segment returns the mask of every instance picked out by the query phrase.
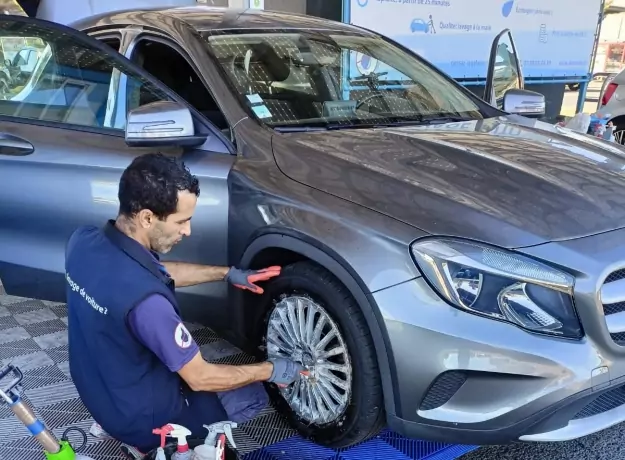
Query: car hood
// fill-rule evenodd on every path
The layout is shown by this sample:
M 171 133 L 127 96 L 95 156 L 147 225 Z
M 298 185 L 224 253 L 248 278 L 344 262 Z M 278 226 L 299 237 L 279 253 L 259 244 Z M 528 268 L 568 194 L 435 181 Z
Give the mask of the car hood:
M 274 141 L 274 154 L 278 167 L 291 179 L 385 214 L 432 234 L 466 237 L 507 247 L 519 247 L 595 234 L 625 226 L 625 150 L 621 146 L 538 121 L 512 115 L 484 120 L 423 126 L 366 129 L 362 128 L 282 134 L 284 142 Z

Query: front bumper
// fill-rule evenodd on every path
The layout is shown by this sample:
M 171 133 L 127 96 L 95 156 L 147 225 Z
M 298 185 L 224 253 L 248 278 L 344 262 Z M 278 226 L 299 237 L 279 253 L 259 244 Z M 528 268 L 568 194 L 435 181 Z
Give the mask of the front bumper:
M 593 433 L 625 420 L 625 360 L 617 359 L 588 334 L 580 341 L 565 340 L 528 333 L 513 325 L 463 312 L 450 306 L 439 298 L 421 277 L 372 294 L 384 320 L 390 346 L 389 354 L 396 370 L 395 407 L 389 411 L 389 426 L 405 436 L 451 443 L 472 444 L 500 444 L 519 440 L 530 441 L 564 441 Z

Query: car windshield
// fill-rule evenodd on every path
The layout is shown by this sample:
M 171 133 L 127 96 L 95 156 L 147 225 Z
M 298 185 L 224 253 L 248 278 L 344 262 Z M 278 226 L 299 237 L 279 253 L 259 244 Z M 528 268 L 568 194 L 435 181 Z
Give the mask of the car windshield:
M 290 29 L 286 30 L 242 31 L 213 31 L 204 33 L 211 53 L 220 64 L 235 90 L 256 116 L 269 126 L 280 127 L 340 126 L 394 124 L 405 122 L 424 122 L 443 119 L 448 120 L 480 119 L 485 118 L 476 102 L 459 87 L 422 60 L 379 36 L 364 34 Z

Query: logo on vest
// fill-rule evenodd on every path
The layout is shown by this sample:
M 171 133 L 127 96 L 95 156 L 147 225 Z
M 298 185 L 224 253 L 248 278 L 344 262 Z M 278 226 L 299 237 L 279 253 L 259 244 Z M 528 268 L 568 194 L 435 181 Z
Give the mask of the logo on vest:
M 186 327 L 181 323 L 179 323 L 175 330 L 175 341 L 177 345 L 181 348 L 185 349 L 189 347 L 192 343 L 192 339 L 191 335 Z

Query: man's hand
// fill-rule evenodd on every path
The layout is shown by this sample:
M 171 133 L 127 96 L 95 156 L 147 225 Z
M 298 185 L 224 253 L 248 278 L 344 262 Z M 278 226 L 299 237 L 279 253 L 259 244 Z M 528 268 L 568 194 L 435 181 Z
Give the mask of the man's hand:
M 231 284 L 241 289 L 245 289 L 257 294 L 261 294 L 265 291 L 254 283 L 268 280 L 279 275 L 281 271 L 281 267 L 277 266 L 273 266 L 271 267 L 259 270 L 243 270 L 233 267 L 228 271 L 224 279 Z
M 294 361 L 287 359 L 278 358 L 269 360 L 273 365 L 273 370 L 271 376 L 268 380 L 268 382 L 274 383 L 282 387 L 288 386 L 298 380 L 301 375 L 308 375 L 309 373 L 302 365 Z

